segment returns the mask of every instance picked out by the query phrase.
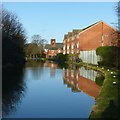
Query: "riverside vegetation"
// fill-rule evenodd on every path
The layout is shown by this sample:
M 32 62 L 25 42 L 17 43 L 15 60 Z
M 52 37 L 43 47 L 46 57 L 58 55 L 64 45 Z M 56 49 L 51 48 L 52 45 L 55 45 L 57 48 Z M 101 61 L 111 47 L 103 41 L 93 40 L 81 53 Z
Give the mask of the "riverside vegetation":
M 105 78 L 103 82 L 103 85 L 102 85 L 100 93 L 97 99 L 96 98 L 96 102 L 92 109 L 91 113 L 89 117 L 89 119 L 101 118 L 104 119 L 106 118 L 117 119 L 120 117 L 118 115 L 119 111 L 119 99 L 120 95 L 119 92 L 120 88 L 119 73 L 120 71 L 115 68 L 112 68 L 112 69 L 107 67 L 99 66 L 85 63 L 81 62 L 82 63 L 71 62 L 67 62 L 70 64 L 76 64 L 78 66 L 83 66 L 88 68 L 91 69 L 98 71 L 99 71 L 104 74 Z M 116 82 L 116 84 L 113 84 L 113 82 Z
M 11 68 L 9 69 L 16 67 L 14 68 L 24 66 L 25 60 L 24 45 L 26 41 L 26 38 L 25 31 L 21 23 L 20 23 L 18 18 L 17 17 L 17 16 L 10 12 L 4 9 L 3 8 L 2 15 L 2 68 Z

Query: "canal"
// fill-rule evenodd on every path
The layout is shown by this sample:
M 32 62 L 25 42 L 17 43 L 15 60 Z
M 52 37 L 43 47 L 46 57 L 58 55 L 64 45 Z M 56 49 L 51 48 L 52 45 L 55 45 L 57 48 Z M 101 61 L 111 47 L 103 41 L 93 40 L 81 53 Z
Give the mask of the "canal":
M 63 68 L 59 67 L 58 64 L 51 62 L 47 62 L 43 63 L 39 62 L 31 62 L 26 64 L 25 68 L 21 70 L 5 71 L 3 71 L 3 100 L 2 104 L 3 114 L 3 118 L 88 118 L 90 114 L 92 108 L 95 103 L 95 99 L 99 96 L 100 88 L 101 84 L 96 84 L 103 80 L 97 78 L 101 78 L 101 74 L 95 71 L 87 69 L 83 67 L 79 67 L 79 68 L 73 65 L 71 65 L 67 68 L 68 67 Z

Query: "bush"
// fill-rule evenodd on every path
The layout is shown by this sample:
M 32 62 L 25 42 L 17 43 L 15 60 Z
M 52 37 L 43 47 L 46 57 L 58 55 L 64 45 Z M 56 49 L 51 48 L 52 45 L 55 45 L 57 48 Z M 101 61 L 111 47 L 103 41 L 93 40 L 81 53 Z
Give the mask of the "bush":
M 120 51 L 120 47 L 110 46 L 103 46 L 105 47 L 101 47 L 97 48 L 96 53 L 98 55 L 101 57 L 101 61 L 98 62 L 99 65 L 108 66 L 116 67 L 120 66 L 120 56 L 119 55 Z
M 59 63 L 63 63 L 68 60 L 68 55 L 67 54 L 63 55 L 62 53 L 58 53 L 54 58 L 55 61 Z
M 70 54 L 68 55 L 69 61 L 80 63 L 78 62 L 82 62 L 83 61 L 79 58 L 79 54 Z

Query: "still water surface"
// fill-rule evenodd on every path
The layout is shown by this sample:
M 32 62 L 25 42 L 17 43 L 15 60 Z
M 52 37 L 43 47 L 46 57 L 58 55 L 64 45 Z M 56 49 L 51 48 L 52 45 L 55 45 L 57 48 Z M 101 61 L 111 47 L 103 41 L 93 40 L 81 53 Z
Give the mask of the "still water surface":
M 3 74 L 3 80 L 5 81 L 3 84 L 3 117 L 6 118 L 88 118 L 90 114 L 92 108 L 95 103 L 95 98 L 99 95 L 100 87 L 100 86 L 95 83 L 96 78 L 100 75 L 95 71 L 86 69 L 83 67 L 75 69 L 77 68 L 73 66 L 72 67 L 68 69 L 69 68 L 59 68 L 57 64 L 51 62 L 41 63 L 37 62 L 33 62 L 31 63 L 27 63 L 26 66 L 22 72 L 22 70 L 9 72 L 11 71 L 5 72 Z M 13 82 L 8 82 L 6 85 L 6 81 L 11 81 Z

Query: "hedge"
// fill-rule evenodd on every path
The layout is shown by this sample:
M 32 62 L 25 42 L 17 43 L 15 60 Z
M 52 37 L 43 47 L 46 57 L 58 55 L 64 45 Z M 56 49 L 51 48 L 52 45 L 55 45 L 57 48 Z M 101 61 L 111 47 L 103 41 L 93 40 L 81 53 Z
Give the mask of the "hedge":
M 101 61 L 98 62 L 99 65 L 109 66 L 116 67 L 120 67 L 120 47 L 110 46 L 105 46 L 97 48 L 96 53 L 98 55 L 102 58 Z

